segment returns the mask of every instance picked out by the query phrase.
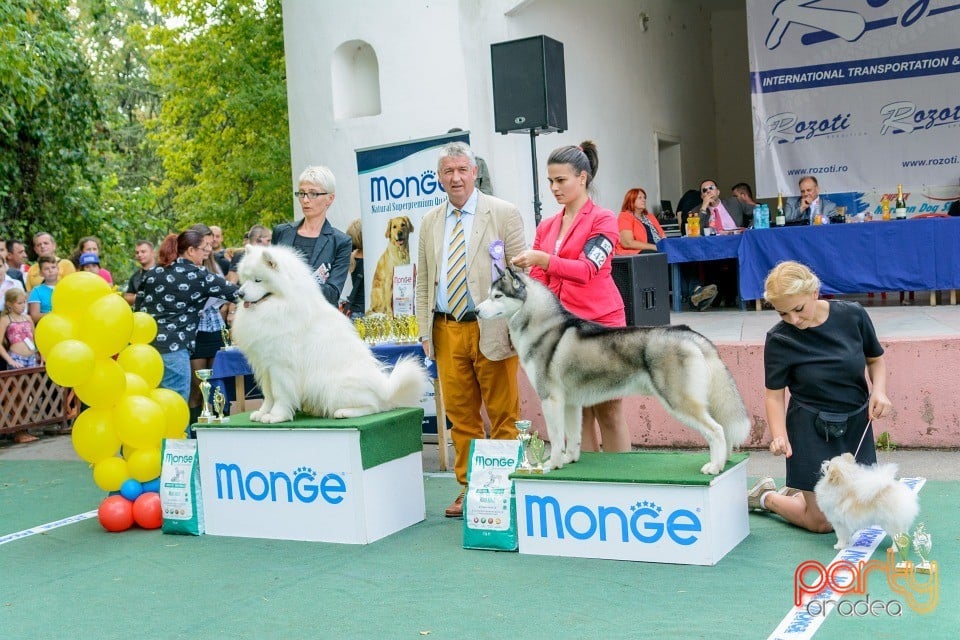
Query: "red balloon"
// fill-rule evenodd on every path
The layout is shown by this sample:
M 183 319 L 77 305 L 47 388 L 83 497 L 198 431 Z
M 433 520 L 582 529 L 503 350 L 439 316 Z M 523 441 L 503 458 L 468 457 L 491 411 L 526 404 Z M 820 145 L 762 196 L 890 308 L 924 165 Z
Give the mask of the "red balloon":
M 113 495 L 105 499 L 101 504 L 98 510 L 98 519 L 103 528 L 111 532 L 120 532 L 131 528 L 134 522 L 133 507 L 133 503 L 121 495 Z
M 132 510 L 133 518 L 137 525 L 145 529 L 156 529 L 162 527 L 162 512 L 159 494 L 155 492 L 148 492 L 140 495 L 133 504 Z

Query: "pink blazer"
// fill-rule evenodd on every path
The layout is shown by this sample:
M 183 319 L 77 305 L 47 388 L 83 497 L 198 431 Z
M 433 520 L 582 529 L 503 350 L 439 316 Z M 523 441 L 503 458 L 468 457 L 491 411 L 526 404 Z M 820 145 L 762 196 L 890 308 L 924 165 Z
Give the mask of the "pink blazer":
M 549 286 L 565 308 L 579 317 L 609 326 L 625 326 L 626 322 L 622 298 L 611 276 L 611 260 L 619 235 L 617 220 L 613 212 L 602 208 L 588 200 L 578 213 L 563 239 L 558 251 L 555 252 L 563 211 L 542 222 L 537 229 L 533 248 L 551 254 L 547 270 L 532 266 L 530 276 Z

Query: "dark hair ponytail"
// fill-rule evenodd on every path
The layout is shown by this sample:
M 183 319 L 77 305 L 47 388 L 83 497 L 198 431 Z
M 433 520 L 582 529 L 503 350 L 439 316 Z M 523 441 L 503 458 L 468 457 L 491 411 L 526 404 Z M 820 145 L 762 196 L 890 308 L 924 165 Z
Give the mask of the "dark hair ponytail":
M 588 140 L 583 142 L 578 146 L 569 145 L 555 149 L 549 156 L 547 164 L 570 164 L 578 176 L 583 171 L 587 172 L 586 188 L 590 188 L 597 173 L 599 164 L 597 146 L 593 141 Z

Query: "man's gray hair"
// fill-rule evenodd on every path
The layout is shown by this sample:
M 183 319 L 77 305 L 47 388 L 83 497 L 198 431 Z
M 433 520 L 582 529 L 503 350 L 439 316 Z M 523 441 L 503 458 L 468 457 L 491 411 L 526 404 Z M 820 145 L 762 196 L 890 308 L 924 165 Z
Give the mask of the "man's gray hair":
M 471 168 L 477 166 L 475 155 L 469 145 L 461 141 L 456 141 L 447 144 L 442 147 L 438 159 L 437 167 L 438 173 L 444 159 L 448 158 L 465 157 L 469 160 Z
M 317 186 L 329 193 L 335 193 L 336 189 L 336 183 L 335 178 L 331 170 L 325 166 L 309 166 L 299 175 L 298 183 L 309 183 Z

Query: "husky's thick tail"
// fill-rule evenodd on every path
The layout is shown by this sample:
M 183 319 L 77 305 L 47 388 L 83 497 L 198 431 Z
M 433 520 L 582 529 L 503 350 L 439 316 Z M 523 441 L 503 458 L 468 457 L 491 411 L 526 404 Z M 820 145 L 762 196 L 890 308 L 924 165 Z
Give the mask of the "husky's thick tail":
M 749 434 L 751 423 L 741 396 L 732 375 L 718 355 L 708 359 L 710 371 L 709 411 L 715 420 L 723 426 L 729 455 L 733 448 L 742 444 L 747 438 Z
M 387 394 L 388 404 L 392 407 L 416 407 L 420 405 L 420 401 L 428 389 L 429 379 L 426 371 L 416 357 L 403 357 L 396 363 L 388 378 Z

